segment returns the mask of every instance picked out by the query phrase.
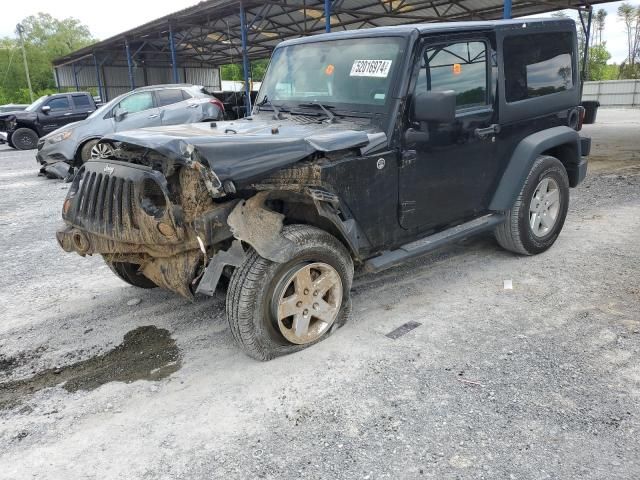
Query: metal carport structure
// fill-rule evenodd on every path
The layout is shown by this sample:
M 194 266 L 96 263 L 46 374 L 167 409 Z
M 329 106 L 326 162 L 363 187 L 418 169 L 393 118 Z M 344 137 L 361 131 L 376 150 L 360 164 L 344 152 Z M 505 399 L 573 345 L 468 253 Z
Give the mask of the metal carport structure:
M 102 99 L 107 100 L 117 94 L 144 84 L 179 82 L 196 83 L 215 88 L 215 82 L 220 80 L 218 66 L 243 61 L 246 94 L 249 99 L 251 76 L 249 62 L 254 59 L 268 58 L 276 45 L 282 40 L 331 31 L 439 21 L 486 20 L 531 15 L 571 8 L 579 10 L 584 29 L 588 32 L 593 4 L 605 3 L 609 0 L 316 0 L 208 0 L 145 24 L 57 59 L 53 63 L 58 88 L 96 87 Z

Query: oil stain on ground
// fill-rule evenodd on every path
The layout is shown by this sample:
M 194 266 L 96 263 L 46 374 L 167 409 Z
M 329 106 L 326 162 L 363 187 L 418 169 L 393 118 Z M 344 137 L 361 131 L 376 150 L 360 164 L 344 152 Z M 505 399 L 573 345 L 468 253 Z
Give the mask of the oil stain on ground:
M 138 380 L 158 380 L 166 377 L 178 370 L 181 366 L 180 353 L 175 341 L 167 330 L 151 326 L 143 326 L 129 332 L 125 335 L 122 343 L 105 354 L 62 367 L 43 371 L 29 378 L 10 382 L 0 383 L 0 409 L 12 408 L 20 403 L 23 398 L 42 389 L 62 384 L 63 388 L 70 392 L 81 390 L 92 390 L 108 382 L 117 381 L 129 383 Z

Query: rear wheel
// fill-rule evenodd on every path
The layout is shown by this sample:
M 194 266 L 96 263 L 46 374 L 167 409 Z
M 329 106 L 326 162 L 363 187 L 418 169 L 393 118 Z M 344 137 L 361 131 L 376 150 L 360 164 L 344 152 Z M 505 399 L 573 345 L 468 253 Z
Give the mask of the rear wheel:
M 261 257 L 254 249 L 250 250 L 244 263 L 234 271 L 227 294 L 226 307 L 228 319 L 233 336 L 240 347 L 250 356 L 259 360 L 266 360 L 300 350 L 321 341 L 337 328 L 346 322 L 351 311 L 350 292 L 353 275 L 353 263 L 345 247 L 334 237 L 321 229 L 304 225 L 292 225 L 284 227 L 283 235 L 295 244 L 289 253 L 289 260 L 283 263 L 276 263 Z
M 11 136 L 11 142 L 16 149 L 21 150 L 26 150 L 35 149 L 39 138 L 37 133 L 29 128 L 20 128 L 15 130 Z
M 105 261 L 114 274 L 127 283 L 133 286 L 146 289 L 156 288 L 157 285 L 139 272 L 139 265 L 126 262 L 112 262 L 104 260 Z
M 561 162 L 552 156 L 540 156 L 535 162 L 512 209 L 506 212 L 506 222 L 496 228 L 495 235 L 498 242 L 503 248 L 520 254 L 531 255 L 540 253 L 551 247 L 556 240 L 563 226 L 566 217 L 569 201 L 569 183 L 566 171 Z

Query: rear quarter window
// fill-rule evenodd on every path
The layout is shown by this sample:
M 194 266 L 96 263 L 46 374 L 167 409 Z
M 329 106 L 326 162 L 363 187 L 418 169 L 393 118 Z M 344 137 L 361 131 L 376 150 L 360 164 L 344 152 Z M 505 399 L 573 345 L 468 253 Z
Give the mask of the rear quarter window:
M 509 103 L 543 96 L 572 89 L 575 84 L 575 73 L 573 69 L 573 35 L 569 32 L 551 32 L 515 36 L 505 38 L 503 46 L 504 56 L 505 98 Z
M 157 90 L 156 93 L 158 100 L 159 106 L 162 107 L 184 101 L 183 95 L 181 89 L 166 89 L 164 90 Z

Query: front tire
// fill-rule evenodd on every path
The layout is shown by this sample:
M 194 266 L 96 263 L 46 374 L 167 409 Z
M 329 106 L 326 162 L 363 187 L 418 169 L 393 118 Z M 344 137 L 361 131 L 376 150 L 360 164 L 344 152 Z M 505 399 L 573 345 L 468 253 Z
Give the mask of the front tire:
M 330 234 L 315 227 L 304 225 L 284 226 L 282 234 L 295 245 L 288 254 L 289 260 L 283 263 L 276 263 L 262 257 L 251 248 L 244 262 L 233 273 L 227 293 L 226 304 L 227 316 L 234 339 L 246 354 L 258 360 L 264 361 L 300 350 L 319 342 L 348 320 L 351 310 L 350 290 L 353 277 L 353 264 L 350 256 L 343 244 Z
M 566 170 L 559 160 L 550 156 L 541 156 L 536 159 L 513 207 L 505 213 L 506 221 L 496 228 L 495 235 L 498 242 L 506 250 L 525 255 L 534 255 L 545 251 L 553 245 L 563 227 L 569 204 L 569 183 Z
M 139 267 L 138 265 L 126 262 L 112 262 L 105 260 L 105 261 L 114 274 L 127 283 L 138 288 L 148 289 L 157 288 L 156 284 L 139 272 Z
M 99 143 L 100 139 L 94 139 L 86 142 L 82 147 L 80 152 L 80 156 L 82 163 L 84 163 L 91 159 L 107 158 L 113 154 L 113 148 L 110 144 L 105 142 Z
M 30 150 L 36 148 L 39 137 L 37 133 L 29 128 L 19 128 L 13 132 L 11 136 L 11 142 L 16 149 L 21 150 Z

